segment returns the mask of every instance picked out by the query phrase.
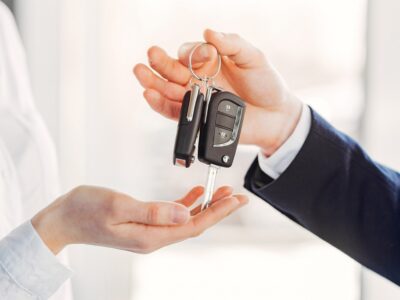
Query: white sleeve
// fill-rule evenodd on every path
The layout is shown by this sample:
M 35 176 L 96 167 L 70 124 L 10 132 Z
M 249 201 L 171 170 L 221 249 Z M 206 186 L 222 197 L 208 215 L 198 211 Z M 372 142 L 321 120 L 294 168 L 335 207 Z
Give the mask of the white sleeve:
M 307 137 L 310 130 L 311 124 L 311 112 L 309 107 L 305 104 L 303 104 L 302 112 L 298 123 L 293 133 L 279 149 L 270 156 L 266 157 L 261 150 L 258 155 L 258 160 L 261 170 L 273 179 L 276 179 L 284 172 L 294 159 L 300 150 L 304 143 Z
M 48 299 L 71 275 L 71 271 L 61 264 L 53 253 L 49 250 L 33 227 L 30 220 L 17 228 L 0 241 L 0 299 Z

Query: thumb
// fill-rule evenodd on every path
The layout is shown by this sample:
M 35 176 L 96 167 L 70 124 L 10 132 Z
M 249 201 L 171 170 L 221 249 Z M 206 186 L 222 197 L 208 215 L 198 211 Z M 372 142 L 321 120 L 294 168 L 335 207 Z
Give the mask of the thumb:
M 192 56 L 192 64 L 194 69 L 197 69 L 204 65 L 204 63 L 215 60 L 217 56 L 217 52 L 215 48 L 210 45 L 205 44 L 198 47 L 195 51 Z M 190 54 L 194 47 L 196 47 L 200 42 L 188 42 L 181 45 L 178 51 L 178 57 L 180 62 L 186 66 L 189 66 L 189 62 Z
M 203 34 L 206 42 L 211 44 L 215 46 L 218 51 L 220 55 L 229 57 L 237 66 L 249 68 L 258 66 L 264 62 L 265 62 L 265 58 L 262 52 L 258 49 L 242 38 L 238 34 L 216 32 L 210 29 L 206 29 Z
M 134 210 L 134 217 L 133 222 L 151 225 L 173 225 L 184 224 L 188 222 L 190 217 L 190 210 L 183 205 L 173 202 L 140 202 L 138 201 Z

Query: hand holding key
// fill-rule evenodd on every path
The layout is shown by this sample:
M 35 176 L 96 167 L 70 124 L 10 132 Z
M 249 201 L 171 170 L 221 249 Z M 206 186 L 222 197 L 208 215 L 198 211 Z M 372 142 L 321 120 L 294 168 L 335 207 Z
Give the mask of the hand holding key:
M 276 151 L 292 133 L 301 114 L 302 104 L 290 91 L 283 80 L 264 56 L 262 52 L 235 34 L 223 34 L 207 29 L 204 33 L 204 39 L 215 47 L 222 57 L 222 66 L 221 71 L 215 79 L 222 88 L 237 95 L 246 101 L 247 107 L 240 142 L 246 144 L 253 144 L 262 148 L 266 155 L 270 155 Z M 168 56 L 165 51 L 158 47 L 151 47 L 148 52 L 150 66 L 162 77 L 156 75 L 151 69 L 142 64 L 135 66 L 134 72 L 139 81 L 145 89 L 144 96 L 153 109 L 165 116 L 177 120 L 180 114 L 181 103 L 192 76 L 188 68 L 189 55 L 194 46 L 199 43 L 186 43 L 179 49 L 179 59 L 174 59 Z M 213 47 L 204 45 L 193 56 L 193 66 L 198 73 L 212 73 L 217 52 Z

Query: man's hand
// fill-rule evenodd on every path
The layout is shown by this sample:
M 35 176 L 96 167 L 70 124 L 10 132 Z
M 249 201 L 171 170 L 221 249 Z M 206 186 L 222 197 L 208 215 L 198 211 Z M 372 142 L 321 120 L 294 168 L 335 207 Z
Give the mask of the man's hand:
M 211 74 L 215 72 L 216 48 L 222 57 L 222 66 L 220 74 L 216 78 L 217 85 L 238 95 L 247 102 L 247 107 L 244 124 L 241 136 L 241 143 L 258 145 L 262 148 L 266 155 L 270 155 L 280 147 L 292 133 L 296 126 L 301 114 L 302 104 L 288 89 L 285 83 L 260 50 L 256 48 L 236 34 L 225 34 L 206 29 L 204 33 L 205 41 L 215 46 L 215 48 L 208 45 L 201 46 L 192 57 L 197 74 Z M 178 119 L 184 94 L 187 89 L 191 75 L 187 67 L 190 50 L 198 43 L 186 43 L 179 48 L 178 59 L 170 58 L 163 49 L 155 46 L 148 50 L 149 65 L 159 76 L 143 64 L 135 65 L 134 73 L 141 84 L 145 89 L 144 96 L 153 109 L 163 115 L 174 120 Z
M 188 238 L 197 236 L 248 202 L 247 196 L 241 195 L 232 196 L 232 187 L 221 187 L 214 194 L 211 206 L 203 212 L 197 207 L 190 212 L 189 208 L 204 192 L 204 187 L 195 187 L 183 198 L 174 202 L 144 202 L 136 200 L 127 195 L 103 188 L 86 186 L 82 186 L 75 189 L 60 198 L 35 216 L 32 220 L 32 224 L 51 251 L 56 254 L 69 244 L 90 244 L 122 249 L 139 253 L 147 253 L 170 244 L 178 242 Z

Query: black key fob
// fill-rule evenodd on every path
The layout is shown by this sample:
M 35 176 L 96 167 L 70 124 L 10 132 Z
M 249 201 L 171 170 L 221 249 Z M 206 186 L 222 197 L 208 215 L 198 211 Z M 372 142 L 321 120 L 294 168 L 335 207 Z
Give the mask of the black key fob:
M 196 84 L 192 86 L 192 90 L 186 93 L 182 102 L 182 106 L 180 116 L 175 143 L 173 160 L 175 165 L 182 166 L 188 168 L 194 161 L 195 144 L 199 131 L 203 113 L 204 97 L 200 91 L 200 87 Z
M 241 131 L 245 110 L 245 102 L 237 96 L 229 92 L 223 91 L 219 91 L 212 94 L 208 106 L 205 110 L 205 117 L 206 121 L 200 131 L 198 158 L 201 162 L 208 164 L 212 164 L 225 167 L 229 167 L 232 165 L 235 155 Z

